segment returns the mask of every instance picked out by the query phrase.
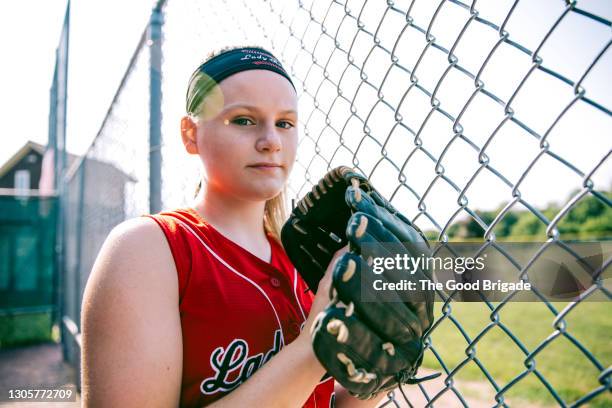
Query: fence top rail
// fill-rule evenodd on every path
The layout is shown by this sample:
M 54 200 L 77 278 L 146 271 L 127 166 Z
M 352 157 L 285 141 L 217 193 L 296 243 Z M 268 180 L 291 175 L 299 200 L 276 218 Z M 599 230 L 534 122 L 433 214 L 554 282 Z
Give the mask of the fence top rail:
M 22 197 L 26 196 L 29 197 L 33 197 L 54 198 L 58 196 L 58 195 L 56 190 L 46 191 L 42 191 L 38 189 L 34 189 L 20 190 L 13 188 L 0 188 L 0 196 L 7 196 Z

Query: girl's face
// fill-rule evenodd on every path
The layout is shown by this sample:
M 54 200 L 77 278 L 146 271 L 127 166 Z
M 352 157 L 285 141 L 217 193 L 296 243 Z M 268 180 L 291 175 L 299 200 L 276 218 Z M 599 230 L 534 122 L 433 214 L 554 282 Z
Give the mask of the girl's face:
M 283 189 L 294 163 L 297 145 L 297 100 L 295 91 L 288 80 L 276 73 L 265 70 L 250 70 L 237 73 L 223 80 L 205 100 L 199 122 L 195 129 L 197 148 L 197 154 L 201 157 L 207 176 L 209 187 L 240 199 L 255 201 L 263 201 L 273 198 Z

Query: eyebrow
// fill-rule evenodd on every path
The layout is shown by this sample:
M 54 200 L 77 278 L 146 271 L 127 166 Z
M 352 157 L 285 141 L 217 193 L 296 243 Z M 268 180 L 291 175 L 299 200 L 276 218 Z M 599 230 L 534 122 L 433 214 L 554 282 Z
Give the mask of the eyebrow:
M 239 104 L 232 104 L 227 106 L 223 109 L 223 113 L 233 109 L 243 108 L 244 109 L 256 111 L 260 111 L 261 110 L 257 107 L 252 105 L 245 104 L 241 104 L 237 103 Z M 292 109 L 287 109 L 280 112 L 282 114 L 297 114 L 296 110 Z

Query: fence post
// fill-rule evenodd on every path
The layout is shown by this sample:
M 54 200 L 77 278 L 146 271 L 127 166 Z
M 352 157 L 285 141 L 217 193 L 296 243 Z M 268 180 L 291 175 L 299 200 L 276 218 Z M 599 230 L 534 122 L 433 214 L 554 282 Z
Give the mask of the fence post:
M 55 258 L 56 257 L 55 269 L 57 288 L 56 298 L 57 304 L 57 311 L 52 320 L 59 326 L 64 362 L 68 359 L 67 333 L 64 329 L 63 320 L 65 309 L 66 261 L 65 256 L 66 247 L 67 203 L 67 185 L 64 179 L 67 165 L 66 154 L 67 97 L 69 48 L 70 16 L 71 2 L 67 1 L 62 31 L 56 53 L 56 62 L 51 93 L 51 99 L 49 131 L 49 142 L 53 141 L 54 165 L 54 188 L 57 194 Z
M 163 15 L 161 6 L 159 5 L 153 9 L 150 20 L 149 31 L 150 63 L 150 100 L 149 135 L 149 146 L 150 150 L 149 157 L 149 212 L 154 213 L 161 211 L 161 164 L 162 160 L 161 151 L 161 121 L 162 115 L 161 111 L 162 51 L 162 35 Z

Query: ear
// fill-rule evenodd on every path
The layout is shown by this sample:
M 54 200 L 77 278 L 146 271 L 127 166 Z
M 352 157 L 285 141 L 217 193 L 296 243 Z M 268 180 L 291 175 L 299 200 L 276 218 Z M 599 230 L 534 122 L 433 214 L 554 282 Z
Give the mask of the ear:
M 181 120 L 181 134 L 182 140 L 186 150 L 190 154 L 198 154 L 197 137 L 197 125 L 190 116 L 184 116 Z

